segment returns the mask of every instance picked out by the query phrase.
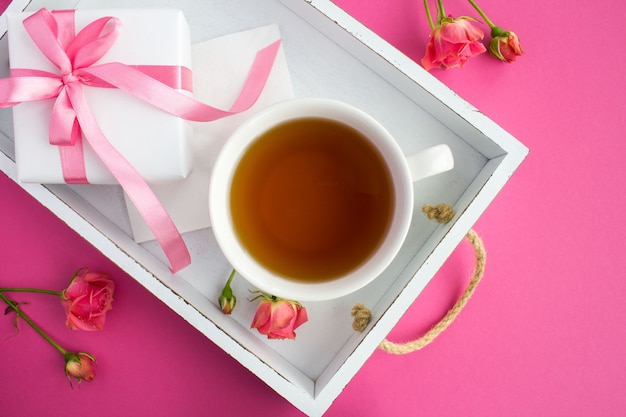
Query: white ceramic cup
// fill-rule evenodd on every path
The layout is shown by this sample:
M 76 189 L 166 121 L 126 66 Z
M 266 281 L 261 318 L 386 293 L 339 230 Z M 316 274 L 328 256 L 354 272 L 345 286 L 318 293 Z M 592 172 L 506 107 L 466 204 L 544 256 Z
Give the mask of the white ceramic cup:
M 274 296 L 300 301 L 322 301 L 341 297 L 360 289 L 381 274 L 397 255 L 407 235 L 413 213 L 414 203 L 413 182 L 452 169 L 454 165 L 452 153 L 447 145 L 438 145 L 406 157 L 396 141 L 381 124 L 359 109 L 339 101 L 321 98 L 298 98 L 283 101 L 261 110 L 241 125 L 226 142 L 219 154 L 212 173 L 209 194 L 209 209 L 212 228 L 217 242 L 225 256 L 235 270 L 258 289 Z M 264 132 L 283 122 L 304 117 L 320 117 L 334 120 L 350 126 L 365 135 L 376 147 L 386 162 L 394 189 L 394 200 L 391 224 L 383 240 L 376 251 L 353 270 L 342 276 L 328 281 L 314 282 L 299 281 L 282 277 L 267 269 L 248 253 L 238 238 L 233 225 L 230 204 L 230 189 L 233 176 L 239 161 L 250 145 Z

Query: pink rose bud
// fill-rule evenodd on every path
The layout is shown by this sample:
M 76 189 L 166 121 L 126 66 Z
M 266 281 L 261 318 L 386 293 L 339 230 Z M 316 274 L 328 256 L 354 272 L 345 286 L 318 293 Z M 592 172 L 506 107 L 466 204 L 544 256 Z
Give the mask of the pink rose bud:
M 231 314 L 235 307 L 236 303 L 236 298 L 233 293 L 231 286 L 232 280 L 235 275 L 236 271 L 233 269 L 223 289 L 221 294 L 218 298 L 220 308 L 224 314 Z
M 95 364 L 96 360 L 95 357 L 87 353 L 82 352 L 78 353 L 67 353 L 65 356 L 66 363 L 65 368 L 65 372 L 68 379 L 72 382 L 71 378 L 75 378 L 78 382 L 80 384 L 82 380 L 89 382 L 93 381 L 95 377 Z
M 485 47 L 481 41 L 484 36 L 483 31 L 472 24 L 470 21 L 475 20 L 469 17 L 461 17 L 457 18 L 447 17 L 442 19 L 433 29 L 429 37 L 425 54 L 421 61 L 422 66 L 428 71 L 434 68 L 439 68 L 444 70 L 457 67 L 461 68 L 469 59 L 486 51 Z
M 262 294 L 263 299 L 259 304 L 250 328 L 255 328 L 262 334 L 266 335 L 270 339 L 296 339 L 295 329 L 297 328 L 308 320 L 306 309 L 298 303 L 294 301 L 286 300 L 264 294 Z
M 516 57 L 522 55 L 523 51 L 520 44 L 519 39 L 515 33 L 510 31 L 503 31 L 502 28 L 494 24 L 480 7 L 476 4 L 474 0 L 468 0 L 469 2 L 482 17 L 491 30 L 491 36 L 492 38 L 489 44 L 489 50 L 491 55 L 505 62 L 510 63 L 515 61 Z
M 221 295 L 218 300 L 220 305 L 220 308 L 224 314 L 231 314 L 236 304 L 236 298 L 235 296 L 231 294 L 230 297 L 226 295 Z
M 66 325 L 73 330 L 84 330 L 91 331 L 102 330 L 105 323 L 106 313 L 112 308 L 113 294 L 115 286 L 113 281 L 104 273 L 89 272 L 86 267 L 77 271 L 73 277 L 69 285 L 62 293 L 61 298 L 61 302 L 67 316 Z
M 489 47 L 491 55 L 505 62 L 510 63 L 516 60 L 516 57 L 524 55 L 518 36 L 514 32 L 510 31 L 502 32 L 501 33 L 494 36 L 490 42 Z M 496 31 L 495 28 L 492 32 Z

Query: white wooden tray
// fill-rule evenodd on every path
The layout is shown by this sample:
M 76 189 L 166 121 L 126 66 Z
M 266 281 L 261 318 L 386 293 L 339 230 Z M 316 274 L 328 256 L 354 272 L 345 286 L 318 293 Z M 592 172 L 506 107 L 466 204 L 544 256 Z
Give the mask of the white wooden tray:
M 43 6 L 52 9 L 68 8 L 173 7 L 182 9 L 190 24 L 193 43 L 222 35 L 273 23 L 279 26 L 296 96 L 320 96 L 340 99 L 363 109 L 385 125 L 407 153 L 439 143 L 448 143 L 454 154 L 457 167 L 452 171 L 415 184 L 415 216 L 406 242 L 392 265 L 374 282 L 356 293 L 333 301 L 306 304 L 311 320 L 297 330 L 297 341 L 270 341 L 249 328 L 257 304 L 244 301 L 251 287 L 240 277 L 235 282 L 234 291 L 241 298 L 232 316 L 223 315 L 216 300 L 231 269 L 217 247 L 210 229 L 184 234 L 192 255 L 192 265 L 175 276 L 170 273 L 160 249 L 154 242 L 138 245 L 132 239 L 122 192 L 117 186 L 84 186 L 19 184 L 28 192 L 186 320 L 306 414 L 313 416 L 322 415 L 412 303 L 527 155 L 528 150 L 515 139 L 413 62 L 327 0 L 135 0 L 45 1 L 33 0 L 27 9 L 35 10 Z M 0 168 L 11 178 L 16 178 L 12 137 L 11 109 L 0 110 Z M 443 203 L 453 205 L 458 214 L 452 222 L 441 226 L 426 219 L 420 212 L 421 205 Z M 350 309 L 358 301 L 372 309 L 373 319 L 363 334 L 352 331 Z M 8 76 L 6 36 L 0 43 L 0 76 Z

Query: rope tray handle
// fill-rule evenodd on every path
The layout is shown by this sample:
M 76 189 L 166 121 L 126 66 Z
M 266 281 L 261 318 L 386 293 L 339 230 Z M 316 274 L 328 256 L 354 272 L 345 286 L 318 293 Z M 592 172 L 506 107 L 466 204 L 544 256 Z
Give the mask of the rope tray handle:
M 415 340 L 403 343 L 396 343 L 385 339 L 380 343 L 379 348 L 389 353 L 398 355 L 410 353 L 423 348 L 429 344 L 447 328 L 456 318 L 470 299 L 483 276 L 485 268 L 486 256 L 486 252 L 482 241 L 474 230 L 470 230 L 466 236 L 474 248 L 476 261 L 472 277 L 466 289 L 459 299 L 440 321 L 434 325 L 431 329 L 422 336 Z M 455 214 L 453 209 L 449 206 L 445 204 L 440 204 L 436 206 L 431 206 L 425 205 L 422 209 L 429 219 L 433 219 L 441 223 L 446 223 L 452 219 Z M 369 309 L 362 304 L 358 303 L 352 308 L 351 314 L 354 318 L 352 327 L 356 331 L 362 332 L 368 324 L 371 318 L 371 313 Z

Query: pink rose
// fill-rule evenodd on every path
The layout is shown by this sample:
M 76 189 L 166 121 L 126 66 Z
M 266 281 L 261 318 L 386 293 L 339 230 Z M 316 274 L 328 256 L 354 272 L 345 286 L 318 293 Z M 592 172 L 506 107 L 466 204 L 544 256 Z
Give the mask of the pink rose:
M 501 30 L 499 35 L 493 37 L 489 45 L 491 55 L 505 62 L 510 63 L 515 61 L 516 57 L 523 55 L 523 51 L 518 37 L 514 32 L 510 31 L 503 32 Z M 492 30 L 492 35 L 495 30 Z
M 85 330 L 89 331 L 102 330 L 105 323 L 106 314 L 112 307 L 114 287 L 114 282 L 104 273 L 89 272 L 87 268 L 83 268 L 76 272 L 69 285 L 62 293 L 61 298 L 61 302 L 67 316 L 66 325 L 73 330 Z
M 266 335 L 270 339 L 295 339 L 296 335 L 293 331 L 308 320 L 306 309 L 297 302 L 277 298 L 271 296 L 263 295 L 264 299 L 260 302 L 256 313 L 250 328 L 255 328 L 262 334 Z
M 65 369 L 66 375 L 70 381 L 70 383 L 72 382 L 71 377 L 75 378 L 79 384 L 83 380 L 90 382 L 94 380 L 95 376 L 95 366 L 96 358 L 87 353 L 82 352 L 78 353 L 66 353 L 66 362 Z
M 457 67 L 461 68 L 469 59 L 486 51 L 485 47 L 481 42 L 484 36 L 483 31 L 471 24 L 470 21 L 475 19 L 468 17 L 462 17 L 456 18 L 448 17 L 442 19 L 433 29 L 429 37 L 425 54 L 421 61 L 422 66 L 427 70 L 435 68 L 448 69 Z

